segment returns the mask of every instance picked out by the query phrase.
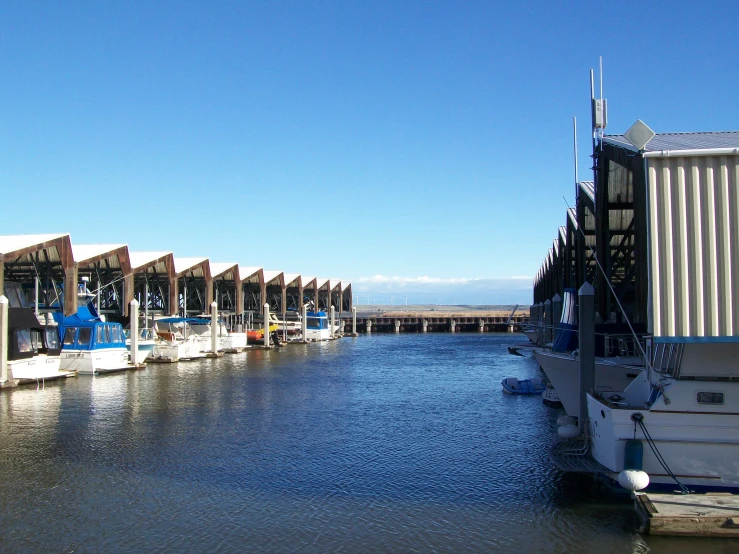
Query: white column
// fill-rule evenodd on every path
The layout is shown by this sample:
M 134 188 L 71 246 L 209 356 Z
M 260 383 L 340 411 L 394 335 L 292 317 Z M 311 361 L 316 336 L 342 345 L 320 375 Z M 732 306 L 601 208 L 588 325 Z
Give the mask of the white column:
M 263 316 L 264 318 L 264 335 L 263 339 L 264 343 L 264 346 L 268 348 L 270 346 L 269 327 L 269 322 L 270 308 L 269 303 L 265 303 L 264 306 Z
M 302 315 L 301 313 L 302 318 L 301 322 L 302 340 L 305 342 L 307 339 L 307 306 L 303 304 L 302 309 Z
M 139 302 L 134 298 L 130 303 L 130 309 L 129 313 L 130 317 L 130 343 L 131 353 L 130 351 L 131 362 L 134 366 L 138 365 L 138 355 L 139 333 L 138 321 L 139 315 Z
M 211 308 L 211 349 L 214 355 L 218 350 L 218 332 L 219 328 L 218 323 L 218 306 L 216 301 L 213 301 L 210 306 Z
M 371 334 L 372 330 L 372 320 L 368 319 L 366 321 L 366 332 L 367 334 Z
M 9 338 L 8 331 L 8 314 L 9 302 L 8 298 L 3 295 L 0 295 L 0 383 L 4 383 L 8 381 L 8 369 L 7 365 L 8 349 L 8 342 Z
M 456 331 L 456 321 L 452 319 L 450 323 L 450 329 L 451 333 L 455 333 Z
M 333 305 L 331 305 L 330 308 L 330 338 L 334 338 L 335 316 L 335 309 Z
M 479 331 L 480 333 L 484 333 L 485 321 L 482 319 L 480 319 L 479 322 Z
M 356 306 L 352 306 L 352 334 L 355 335 L 357 334 L 356 319 Z
M 397 319 L 395 319 L 394 322 L 395 329 L 395 333 L 400 333 L 401 322 Z
M 423 333 L 427 333 L 428 331 L 428 322 L 426 319 L 422 319 L 422 331 Z

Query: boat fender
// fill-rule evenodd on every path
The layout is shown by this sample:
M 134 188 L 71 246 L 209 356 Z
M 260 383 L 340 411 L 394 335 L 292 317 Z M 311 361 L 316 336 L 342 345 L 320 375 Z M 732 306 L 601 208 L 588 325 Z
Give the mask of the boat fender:
M 626 469 L 619 473 L 618 478 L 618 482 L 623 488 L 633 492 L 646 488 L 649 484 L 649 477 L 646 472 L 639 470 Z
M 557 422 L 558 426 L 569 425 L 575 425 L 576 423 L 576 419 L 570 416 L 564 415 L 565 416 L 560 416 L 557 420 Z
M 576 437 L 580 435 L 580 431 L 579 427 L 573 424 L 568 424 L 558 427 L 558 433 L 559 437 L 566 439 L 571 439 Z

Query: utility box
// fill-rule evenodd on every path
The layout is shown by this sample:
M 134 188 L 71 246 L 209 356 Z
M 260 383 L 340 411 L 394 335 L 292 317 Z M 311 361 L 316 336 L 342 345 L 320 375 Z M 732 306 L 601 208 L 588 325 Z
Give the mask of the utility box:
M 607 99 L 593 99 L 592 104 L 592 117 L 595 128 L 601 129 L 605 129 L 607 125 Z

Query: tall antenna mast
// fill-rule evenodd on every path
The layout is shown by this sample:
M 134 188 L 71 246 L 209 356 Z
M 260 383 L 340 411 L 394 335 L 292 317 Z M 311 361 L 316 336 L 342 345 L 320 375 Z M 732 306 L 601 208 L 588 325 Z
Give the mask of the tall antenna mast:
M 578 175 L 578 164 L 577 159 L 578 161 L 577 152 L 577 130 L 576 117 L 573 117 L 573 135 L 574 157 L 574 166 L 575 182 L 576 188 L 579 182 Z

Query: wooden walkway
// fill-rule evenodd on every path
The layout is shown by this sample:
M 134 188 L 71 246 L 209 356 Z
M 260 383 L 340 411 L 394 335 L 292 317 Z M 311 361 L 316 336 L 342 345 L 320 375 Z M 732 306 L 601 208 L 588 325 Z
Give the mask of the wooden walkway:
M 739 496 L 726 493 L 692 494 L 688 495 L 657 493 L 636 493 L 634 500 L 637 513 L 641 519 L 643 530 L 652 535 L 693 536 L 712 537 L 739 537 Z

